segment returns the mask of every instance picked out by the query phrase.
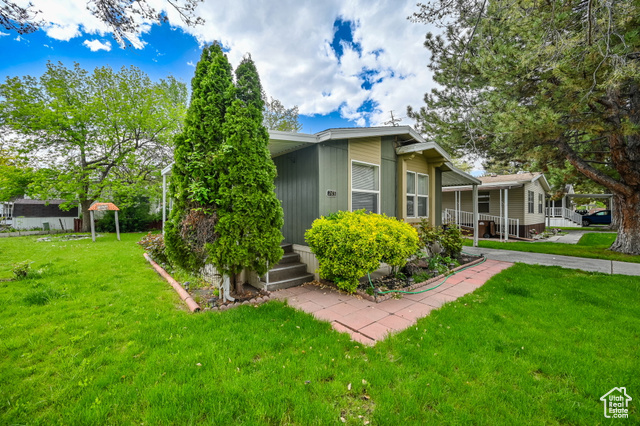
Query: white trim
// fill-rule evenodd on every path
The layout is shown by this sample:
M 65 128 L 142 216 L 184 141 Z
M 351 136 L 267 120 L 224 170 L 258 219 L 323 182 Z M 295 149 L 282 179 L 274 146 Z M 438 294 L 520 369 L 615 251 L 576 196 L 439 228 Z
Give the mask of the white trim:
M 422 173 L 415 171 L 407 170 L 405 174 L 406 183 L 408 184 L 408 178 L 407 174 L 412 173 L 414 176 L 414 193 L 408 193 L 408 185 L 404 185 L 407 189 L 404 199 L 407 214 L 406 218 L 418 219 L 425 218 L 429 218 L 430 214 L 429 204 L 430 192 L 430 178 L 429 174 Z M 418 176 L 423 176 L 427 178 L 427 195 L 420 195 L 418 191 Z M 419 216 L 419 197 L 426 198 L 426 205 L 427 211 L 425 216 Z M 411 195 L 414 199 L 414 215 L 410 216 L 408 215 L 408 211 L 407 198 Z
M 349 173 L 349 186 L 348 207 L 349 211 L 353 211 L 352 208 L 352 195 L 354 191 L 353 188 L 353 163 L 376 167 L 377 169 L 378 191 L 370 190 L 366 190 L 356 189 L 355 192 L 368 193 L 378 194 L 377 201 L 377 214 L 380 214 L 381 208 L 381 169 L 380 171 L 381 165 L 353 159 L 351 161 Z

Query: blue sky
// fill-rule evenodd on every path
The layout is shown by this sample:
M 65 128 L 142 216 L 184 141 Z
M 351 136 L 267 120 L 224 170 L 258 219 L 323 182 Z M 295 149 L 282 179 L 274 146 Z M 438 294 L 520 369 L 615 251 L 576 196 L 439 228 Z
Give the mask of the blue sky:
M 402 124 L 413 124 L 405 117 L 407 105 L 422 106 L 422 95 L 434 86 L 427 68 L 428 52 L 422 46 L 427 27 L 409 22 L 406 18 L 415 10 L 414 1 L 378 1 L 373 8 L 370 2 L 331 0 L 321 2 L 286 0 L 269 4 L 256 0 L 246 0 L 240 3 L 229 0 L 207 1 L 200 5 L 196 13 L 205 19 L 205 24 L 194 28 L 184 26 L 169 7 L 166 11 L 170 22 L 162 25 L 144 24 L 142 33 L 130 37 L 135 47 L 121 48 L 105 27 L 85 10 L 84 3 L 72 0 L 32 0 L 46 22 L 44 29 L 22 36 L 8 30 L 0 29 L 0 47 L 4 59 L 0 67 L 0 78 L 29 75 L 38 76 L 44 72 L 47 61 L 61 62 L 70 68 L 75 61 L 87 70 L 106 65 L 117 68 L 134 64 L 155 80 L 171 75 L 189 84 L 203 44 L 218 40 L 224 45 L 233 66 L 237 65 L 244 54 L 250 53 L 258 68 L 266 92 L 288 107 L 297 105 L 301 113 L 300 119 L 304 132 L 313 133 L 332 127 L 380 125 L 389 120 L 391 109 L 396 117 L 404 117 Z M 148 0 L 163 9 L 164 0 Z

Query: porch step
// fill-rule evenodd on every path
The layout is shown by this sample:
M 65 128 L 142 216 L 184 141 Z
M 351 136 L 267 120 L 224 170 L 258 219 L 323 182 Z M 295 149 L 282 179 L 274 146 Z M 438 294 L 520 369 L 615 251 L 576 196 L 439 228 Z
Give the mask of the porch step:
M 298 262 L 296 263 L 291 263 L 279 264 L 272 268 L 269 272 L 269 282 L 275 282 L 285 280 L 301 276 L 307 274 L 306 269 L 306 265 L 302 263 Z
M 315 275 L 306 272 L 307 267 L 306 264 L 300 262 L 300 255 L 293 252 L 293 245 L 289 243 L 284 243 L 280 245 L 284 249 L 284 254 L 279 263 L 273 266 L 268 273 L 269 283 L 266 283 L 266 275 L 258 282 L 258 286 L 262 289 L 269 291 L 282 289 L 297 286 L 313 280 Z
M 300 255 L 297 253 L 284 253 L 284 254 L 282 258 L 276 266 L 293 263 L 298 263 L 300 259 Z
M 305 274 L 305 275 L 298 277 L 280 281 L 274 282 L 270 281 L 268 285 L 263 281 L 259 281 L 257 285 L 261 289 L 271 291 L 283 289 L 298 286 L 303 284 L 307 282 L 313 281 L 314 277 L 313 274 Z

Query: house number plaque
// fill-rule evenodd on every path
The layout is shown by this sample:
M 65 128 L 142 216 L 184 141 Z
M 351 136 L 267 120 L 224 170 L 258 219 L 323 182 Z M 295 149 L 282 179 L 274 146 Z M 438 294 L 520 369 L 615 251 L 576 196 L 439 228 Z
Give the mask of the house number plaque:
M 327 197 L 336 197 L 337 195 L 337 191 L 335 190 L 327 190 Z

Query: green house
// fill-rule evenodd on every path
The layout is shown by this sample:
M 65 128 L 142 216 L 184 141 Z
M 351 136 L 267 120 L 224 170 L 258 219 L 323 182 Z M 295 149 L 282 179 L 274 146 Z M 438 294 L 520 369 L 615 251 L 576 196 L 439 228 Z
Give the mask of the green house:
M 315 273 L 317 262 L 304 241 L 305 231 L 311 227 L 313 221 L 321 216 L 342 210 L 356 210 L 361 209 L 394 217 L 410 223 L 418 223 L 425 218 L 433 225 L 440 225 L 442 221 L 442 187 L 481 184 L 478 179 L 454 167 L 448 154 L 437 143 L 425 141 L 413 128 L 406 126 L 382 127 L 329 129 L 315 134 L 311 134 L 271 131 L 269 148 L 278 173 L 275 183 L 277 196 L 282 203 L 284 214 L 284 226 L 282 230 L 285 242 L 292 244 L 292 251 L 300 255 L 308 273 Z
M 433 226 L 442 224 L 442 187 L 481 184 L 480 180 L 454 167 L 448 154 L 437 143 L 425 141 L 411 126 L 389 126 L 383 127 L 329 129 L 315 134 L 270 131 L 269 151 L 277 168 L 276 192 L 284 210 L 284 224 L 283 229 L 285 256 L 265 277 L 248 277 L 252 285 L 270 290 L 298 285 L 316 276 L 317 260 L 306 244 L 304 235 L 316 218 L 338 211 L 364 209 L 376 213 L 381 213 L 412 223 L 417 223 L 426 218 Z M 163 177 L 170 173 L 171 166 L 163 170 Z

